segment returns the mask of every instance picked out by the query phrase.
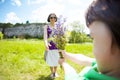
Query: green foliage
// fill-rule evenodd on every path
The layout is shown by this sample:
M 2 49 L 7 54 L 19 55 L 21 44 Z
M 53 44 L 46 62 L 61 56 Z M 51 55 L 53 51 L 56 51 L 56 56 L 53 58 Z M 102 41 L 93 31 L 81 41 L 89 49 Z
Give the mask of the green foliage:
M 17 23 L 13 26 L 16 27 L 23 26 L 25 24 L 21 23 Z
M 0 28 L 4 28 L 13 27 L 26 26 L 27 26 L 31 24 L 42 25 L 46 25 L 48 23 L 29 23 L 29 21 L 26 21 L 26 24 L 20 23 L 13 24 L 11 23 L 0 23 Z
M 28 34 L 23 34 L 25 35 L 21 35 L 9 37 L 9 38 L 16 39 L 16 38 L 23 39 L 38 39 L 42 40 L 43 38 L 43 36 L 36 36 L 34 37 Z
M 93 41 L 91 37 L 88 35 L 90 34 L 88 34 L 85 39 L 85 42 L 92 42 Z
M 26 24 L 29 24 L 29 21 L 26 21 Z
M 72 31 L 69 39 L 69 43 L 79 43 L 80 41 L 80 34 L 78 32 L 74 31 Z
M 16 36 L 13 36 L 13 39 L 16 39 Z
M 69 39 L 69 43 L 79 43 L 88 42 L 92 42 L 92 39 L 88 36 L 86 34 L 74 31 L 72 31 L 70 36 Z
M 53 41 L 56 45 L 57 48 L 61 50 L 64 50 L 67 42 L 66 39 L 65 35 L 60 36 L 62 35 L 56 35 L 53 39 Z M 48 40 L 49 40 L 49 39 L 48 38 Z
M 1 31 L 0 34 L 0 40 L 3 39 L 3 35 Z
M 14 25 L 10 23 L 0 23 L 0 28 L 4 28 L 11 27 Z
M 84 33 L 85 27 L 84 25 L 79 22 L 81 21 L 75 21 L 72 23 L 71 24 L 73 31 L 80 32 L 80 33 Z
M 45 63 L 43 58 L 44 46 L 44 42 L 40 40 L 33 39 L 29 40 L 13 39 L 15 40 L 0 40 L 0 80 L 52 80 L 48 77 L 50 73 L 50 71 L 49 66 Z M 91 55 L 92 49 L 92 44 L 90 43 L 86 43 L 84 44 L 67 44 L 66 47 L 66 51 L 69 52 L 77 54 L 81 53 L 86 55 L 89 56 L 93 57 L 92 53 Z M 63 80 L 64 76 L 62 75 L 64 74 L 60 67 L 58 65 L 57 71 L 59 75 L 59 77 L 54 79 L 55 80 Z M 75 68 L 77 72 L 81 71 L 81 70 L 83 67 L 84 66 L 76 65 L 77 64 L 70 62 L 68 59 L 67 62 Z
M 85 29 L 85 28 L 82 24 L 81 25 L 79 21 L 76 21 L 71 24 L 73 28 L 73 30 L 71 32 L 69 39 L 69 43 L 81 43 L 88 42 L 92 42 L 92 39 L 86 35 L 84 31 Z
M 37 38 L 42 40 L 43 39 L 43 35 L 36 37 Z

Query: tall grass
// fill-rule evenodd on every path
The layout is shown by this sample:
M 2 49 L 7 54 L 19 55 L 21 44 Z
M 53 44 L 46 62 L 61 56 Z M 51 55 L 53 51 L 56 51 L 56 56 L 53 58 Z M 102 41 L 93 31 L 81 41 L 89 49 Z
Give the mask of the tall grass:
M 45 62 L 44 63 L 43 56 L 44 48 L 44 44 L 42 40 L 22 40 L 16 39 L 14 40 L 0 40 L 0 80 L 52 80 L 48 77 L 50 73 L 50 72 L 49 68 Z M 92 49 L 92 44 L 90 43 L 85 43 L 83 44 L 67 44 L 66 49 L 67 52 L 76 53 L 76 54 L 81 53 L 86 55 L 89 56 L 93 57 L 92 53 L 91 55 Z M 84 66 L 80 66 L 73 63 L 69 61 L 67 61 L 68 63 L 74 67 L 77 71 L 78 73 L 83 67 Z M 54 80 L 63 80 L 63 72 L 59 66 L 58 67 L 57 71 L 59 75 L 59 77 Z

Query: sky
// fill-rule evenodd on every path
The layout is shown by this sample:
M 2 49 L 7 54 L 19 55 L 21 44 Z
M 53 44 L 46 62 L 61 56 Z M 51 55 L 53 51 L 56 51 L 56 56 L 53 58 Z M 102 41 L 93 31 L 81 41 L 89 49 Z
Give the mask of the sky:
M 26 21 L 29 21 L 31 23 L 42 23 L 47 22 L 47 18 L 50 13 L 55 13 L 57 16 L 62 15 L 66 18 L 67 18 L 67 23 L 72 23 L 74 21 L 80 21 L 80 23 L 85 25 L 85 20 L 84 18 L 85 12 L 90 4 L 93 0 L 0 0 L 0 23 L 7 23 L 9 22 L 14 24 L 17 23 L 26 23 Z

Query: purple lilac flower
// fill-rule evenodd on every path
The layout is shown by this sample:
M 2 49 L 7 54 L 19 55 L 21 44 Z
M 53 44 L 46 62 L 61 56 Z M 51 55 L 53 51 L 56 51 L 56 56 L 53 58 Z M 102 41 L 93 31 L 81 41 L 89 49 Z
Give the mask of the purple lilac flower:
M 61 50 L 65 49 L 66 40 L 65 37 L 65 33 L 66 27 L 65 29 L 64 23 L 66 22 L 66 18 L 63 18 L 63 16 L 61 14 L 58 18 L 58 19 L 55 25 L 56 29 L 55 27 L 54 31 L 55 29 L 54 33 L 55 37 L 54 41 L 58 49 L 63 49 Z

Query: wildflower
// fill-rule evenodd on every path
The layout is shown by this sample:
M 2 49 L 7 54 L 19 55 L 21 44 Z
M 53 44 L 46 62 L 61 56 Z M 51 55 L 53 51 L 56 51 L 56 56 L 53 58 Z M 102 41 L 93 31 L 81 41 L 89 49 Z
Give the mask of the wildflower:
M 63 18 L 62 14 L 61 16 L 59 16 L 58 20 L 55 25 L 56 27 L 57 28 L 53 30 L 56 30 L 54 32 L 54 36 L 55 36 L 53 41 L 55 42 L 56 46 L 58 49 L 59 50 L 64 50 L 65 49 L 66 41 L 65 33 L 66 29 L 64 25 L 65 21 L 66 23 L 66 18 Z M 60 57 L 63 58 L 62 54 L 60 52 Z

